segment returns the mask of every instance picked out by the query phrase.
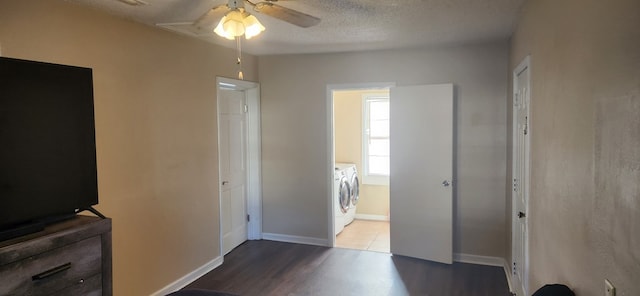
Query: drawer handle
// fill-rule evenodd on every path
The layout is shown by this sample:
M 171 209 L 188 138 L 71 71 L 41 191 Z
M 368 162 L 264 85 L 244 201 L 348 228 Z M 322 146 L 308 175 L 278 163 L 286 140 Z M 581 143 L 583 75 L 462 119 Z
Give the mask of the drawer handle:
M 71 268 L 71 262 L 69 262 L 59 266 L 43 272 L 39 274 L 32 276 L 32 281 L 42 280 L 43 279 L 47 278 L 64 271 Z

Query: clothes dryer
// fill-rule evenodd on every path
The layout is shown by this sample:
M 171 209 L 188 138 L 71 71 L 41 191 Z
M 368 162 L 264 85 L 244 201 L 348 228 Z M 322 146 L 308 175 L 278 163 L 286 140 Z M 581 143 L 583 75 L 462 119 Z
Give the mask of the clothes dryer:
M 335 235 L 339 234 L 344 228 L 345 224 L 345 217 L 350 205 L 351 189 L 350 191 L 349 181 L 346 176 L 345 171 L 336 167 L 334 173 L 334 192 L 333 194 L 335 206 L 334 223 L 334 229 Z
M 336 168 L 343 170 L 346 177 L 349 183 L 350 194 L 349 201 L 349 205 L 344 217 L 344 224 L 345 226 L 351 223 L 355 219 L 356 211 L 356 206 L 359 200 L 359 182 L 356 165 L 352 163 L 336 163 Z

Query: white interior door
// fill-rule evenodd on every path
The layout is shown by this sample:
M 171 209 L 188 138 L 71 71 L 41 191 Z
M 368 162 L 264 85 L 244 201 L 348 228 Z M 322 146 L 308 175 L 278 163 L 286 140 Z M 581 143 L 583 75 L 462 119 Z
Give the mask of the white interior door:
M 452 263 L 452 200 L 453 130 L 453 85 L 449 84 L 405 86 L 391 88 L 390 107 L 390 233 L 390 253 L 450 264 Z
M 512 222 L 512 281 L 516 295 L 527 295 L 527 272 L 528 268 L 527 245 L 528 230 L 526 217 L 529 191 L 529 136 L 530 138 L 529 119 L 530 91 L 529 84 L 529 64 L 527 58 L 514 72 L 513 120 L 513 168 L 512 172 L 513 176 L 513 183 L 512 206 L 513 211 Z
M 248 232 L 247 209 L 246 163 L 247 132 L 245 106 L 246 95 L 243 91 L 219 89 L 218 102 L 219 130 L 219 153 L 221 201 L 222 254 L 226 254 L 246 240 Z

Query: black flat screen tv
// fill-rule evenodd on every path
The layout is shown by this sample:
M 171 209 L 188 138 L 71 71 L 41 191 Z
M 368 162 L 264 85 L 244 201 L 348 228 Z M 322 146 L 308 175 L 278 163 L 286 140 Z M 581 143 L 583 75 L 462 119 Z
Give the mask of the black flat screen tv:
M 0 241 L 34 231 L 53 221 L 72 216 L 98 203 L 96 152 L 92 69 L 86 68 L 0 57 Z

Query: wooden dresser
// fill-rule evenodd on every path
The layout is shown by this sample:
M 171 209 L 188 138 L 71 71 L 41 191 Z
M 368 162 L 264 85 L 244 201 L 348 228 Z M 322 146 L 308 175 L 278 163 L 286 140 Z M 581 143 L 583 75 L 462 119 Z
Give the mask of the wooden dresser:
M 103 295 L 112 296 L 111 220 L 79 215 L 72 219 L 50 225 L 40 232 L 5 241 L 0 242 L 0 295 Z

